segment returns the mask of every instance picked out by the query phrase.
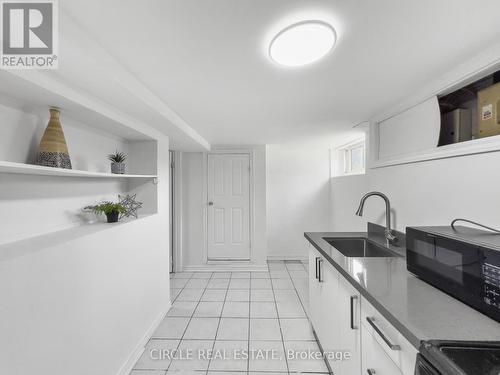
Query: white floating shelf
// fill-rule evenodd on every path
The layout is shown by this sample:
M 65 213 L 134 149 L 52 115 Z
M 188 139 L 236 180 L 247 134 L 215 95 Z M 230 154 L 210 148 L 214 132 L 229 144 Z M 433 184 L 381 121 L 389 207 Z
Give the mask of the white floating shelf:
M 19 238 L 11 242 L 0 243 L 0 262 L 9 259 L 13 259 L 31 253 L 55 246 L 62 243 L 66 243 L 81 237 L 96 233 L 100 231 L 112 229 L 122 225 L 132 224 L 140 220 L 151 217 L 157 214 L 140 215 L 136 218 L 123 219 L 116 223 L 108 223 L 101 221 L 89 224 L 77 223 L 73 223 L 66 228 L 46 233 L 37 234 L 30 237 Z
M 120 174 L 116 174 L 100 172 L 95 172 L 79 170 L 56 168 L 27 164 L 12 162 L 0 161 L 0 173 L 20 174 L 29 175 L 39 175 L 46 176 L 67 177 L 92 178 L 117 179 L 156 179 L 157 175 Z

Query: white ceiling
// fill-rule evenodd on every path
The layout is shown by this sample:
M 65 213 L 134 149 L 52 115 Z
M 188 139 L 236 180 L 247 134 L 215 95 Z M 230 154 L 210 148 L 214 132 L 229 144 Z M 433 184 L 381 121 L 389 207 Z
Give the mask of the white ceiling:
M 457 0 L 344 0 L 340 1 L 290 0 L 72 0 L 61 2 L 64 9 L 107 51 L 196 131 L 212 144 L 255 144 L 293 142 L 337 134 L 381 112 L 461 62 L 500 40 L 500 2 L 496 0 L 469 1 Z M 276 31 L 290 23 L 308 18 L 316 18 L 331 22 L 338 32 L 338 42 L 335 51 L 319 62 L 302 68 L 283 68 L 272 63 L 265 54 L 267 43 Z

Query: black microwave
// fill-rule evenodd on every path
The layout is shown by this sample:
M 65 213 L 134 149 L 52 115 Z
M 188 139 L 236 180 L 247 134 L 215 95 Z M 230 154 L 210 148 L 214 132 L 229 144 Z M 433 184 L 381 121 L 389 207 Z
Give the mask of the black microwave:
M 500 235 L 465 227 L 409 227 L 406 230 L 406 239 L 407 269 L 418 277 L 499 322 L 500 322 Z

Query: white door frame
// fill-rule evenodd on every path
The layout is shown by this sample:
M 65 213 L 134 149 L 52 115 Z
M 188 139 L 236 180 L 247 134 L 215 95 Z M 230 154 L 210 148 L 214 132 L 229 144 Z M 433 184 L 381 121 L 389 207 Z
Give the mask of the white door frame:
M 174 272 L 183 272 L 183 246 L 182 242 L 183 230 L 182 226 L 183 222 L 182 211 L 182 193 L 183 189 L 182 182 L 182 152 L 178 151 L 174 151 L 174 164 L 173 173 L 174 185 L 173 200 L 174 224 L 173 226 L 175 233 L 173 234 L 174 238 L 173 244 L 174 260 Z
M 175 239 L 175 189 L 174 183 L 175 184 L 174 168 L 175 160 L 174 151 L 169 150 L 169 212 L 169 272 L 171 273 L 175 272 L 175 265 L 174 263 L 176 258 L 175 253 L 175 247 L 174 243 Z
M 202 258 L 205 264 L 220 264 L 225 262 L 232 263 L 249 263 L 252 261 L 253 249 L 254 227 L 254 172 L 253 163 L 254 153 L 252 148 L 248 147 L 215 146 L 213 147 L 211 152 L 203 153 L 203 175 L 202 190 L 203 212 L 203 241 Z M 239 261 L 234 260 L 230 261 L 219 260 L 209 261 L 208 258 L 208 154 L 244 154 L 249 155 L 250 168 L 249 179 L 249 239 L 250 243 L 249 256 L 249 260 Z

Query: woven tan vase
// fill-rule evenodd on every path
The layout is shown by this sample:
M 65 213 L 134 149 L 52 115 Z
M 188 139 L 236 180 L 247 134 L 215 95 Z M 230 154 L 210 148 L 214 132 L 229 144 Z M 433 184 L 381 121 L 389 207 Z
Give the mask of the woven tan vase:
M 36 161 L 36 165 L 69 169 L 72 169 L 71 162 L 64 134 L 60 121 L 60 110 L 51 107 L 50 112 L 50 119 L 46 129 L 41 140 L 37 155 Z

